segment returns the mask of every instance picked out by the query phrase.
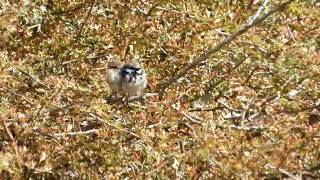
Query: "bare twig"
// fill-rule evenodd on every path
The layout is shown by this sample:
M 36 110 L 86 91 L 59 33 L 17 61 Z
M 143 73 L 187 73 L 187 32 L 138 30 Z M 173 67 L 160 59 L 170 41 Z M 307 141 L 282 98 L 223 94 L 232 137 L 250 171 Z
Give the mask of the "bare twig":
M 12 142 L 14 142 L 14 138 L 12 134 L 8 128 L 6 123 L 4 117 L 1 117 L 3 126 L 5 130 L 5 131 Z
M 143 100 L 149 97 L 156 96 L 158 96 L 158 93 L 148 93 L 138 96 L 133 96 L 129 97 L 128 102 L 133 102 Z M 109 103 L 117 103 L 121 102 L 122 104 L 123 100 L 123 97 L 114 97 L 110 96 L 106 98 L 106 101 Z
M 292 31 L 290 27 L 288 26 L 290 25 L 286 25 L 286 26 L 288 30 L 288 32 L 293 41 L 297 41 L 296 40 Z
M 194 123 L 201 124 L 202 124 L 201 120 L 203 119 L 197 117 L 193 117 L 184 112 L 180 110 L 176 107 L 173 105 L 170 106 L 180 114 L 187 118 L 189 120 Z
M 207 91 L 206 89 L 204 94 L 200 96 L 196 95 L 191 101 L 190 99 L 190 102 L 194 102 L 198 100 L 200 98 L 205 99 L 205 97 L 208 97 L 208 89 Z M 225 81 L 223 80 L 225 79 L 220 79 L 218 80 L 212 84 L 211 83 L 213 82 L 211 79 L 210 83 L 211 81 L 210 85 L 210 89 L 212 89 L 216 87 Z
M 193 127 L 192 129 L 192 126 L 185 122 L 179 122 L 179 124 L 184 126 L 192 132 L 191 135 L 192 135 L 194 139 L 198 139 L 198 137 L 194 129 Z
M 282 110 L 274 113 L 273 115 L 284 113 L 297 113 L 306 111 L 316 109 L 320 109 L 320 104 L 317 105 L 309 106 L 298 109 L 286 110 Z
M 242 113 L 242 119 L 241 123 L 243 123 L 246 118 L 247 115 L 249 110 L 250 110 L 250 106 L 252 105 L 253 99 L 252 97 L 246 104 L 244 108 L 244 111 Z
M 169 9 L 164 7 L 159 6 L 159 4 L 161 3 L 157 2 L 153 5 L 152 5 L 151 9 L 150 7 L 147 13 L 148 16 L 150 16 L 152 11 L 155 9 L 164 11 L 168 12 L 172 12 L 180 15 L 188 15 L 188 17 L 192 18 L 197 21 L 199 21 L 196 17 L 192 15 L 185 12 L 181 12 L 173 9 Z M 149 6 L 149 4 L 145 3 L 147 2 L 141 1 L 143 4 Z
M 206 51 L 200 56 L 194 59 L 194 61 L 180 71 L 170 79 L 164 83 L 163 84 L 160 89 L 159 93 L 159 97 L 162 98 L 164 94 L 166 89 L 172 84 L 185 75 L 189 70 L 193 69 L 203 62 L 207 60 L 211 55 L 217 52 L 221 49 L 239 36 L 246 32 L 251 28 L 257 24 L 263 21 L 271 15 L 279 11 L 285 7 L 290 3 L 294 1 L 295 0 L 289 0 L 281 4 L 261 17 L 253 20 L 252 23 L 244 24 L 241 28 L 226 39 L 223 41 L 219 43 L 213 48 L 210 49 Z
M 223 109 L 223 107 L 219 106 L 211 108 L 198 108 L 190 109 L 187 111 L 192 112 L 197 112 L 206 111 L 210 111 L 215 112 L 216 110 Z
M 231 36 L 232 34 L 225 32 L 224 32 L 219 29 L 215 29 L 215 33 L 216 32 L 219 34 L 226 36 Z
M 224 103 L 220 101 L 217 101 L 218 104 L 223 105 L 221 106 L 231 111 L 238 112 L 243 112 L 246 110 L 240 109 L 236 109 L 231 107 Z
M 35 129 L 31 130 L 37 135 L 40 135 L 46 137 L 51 138 L 55 141 L 56 141 L 55 137 L 51 134 L 50 134 L 43 132 L 39 129 Z M 57 144 L 60 146 L 61 146 L 58 142 Z
M 189 15 L 187 16 L 197 21 L 199 21 L 195 16 L 191 15 L 184 12 L 180 12 L 176 10 L 171 9 L 167 9 L 163 7 L 157 6 L 154 8 L 160 10 L 164 11 L 171 12 L 182 15 L 187 15 L 185 14 Z
M 264 132 L 263 135 L 264 135 L 268 138 L 275 143 L 279 141 L 277 140 L 266 132 Z
M 58 15 L 69 14 L 74 13 L 79 10 L 83 8 L 84 8 L 85 4 L 86 3 L 81 3 L 81 4 L 75 7 L 65 10 L 56 11 L 52 12 L 52 15 Z
M 3 87 L 3 90 L 5 90 L 9 93 L 11 93 L 15 96 L 19 96 L 21 98 L 26 102 L 31 105 L 34 105 L 34 103 L 26 97 L 23 95 L 19 93 L 16 93 L 15 90 L 11 89 L 12 88 L 9 89 L 5 87 Z
M 249 23 L 253 23 L 254 20 L 258 18 L 261 13 L 262 10 L 265 9 L 269 1 L 270 0 L 265 0 L 262 6 L 261 5 L 256 13 L 249 22 Z
M 89 11 L 82 24 L 81 25 L 80 30 L 79 30 L 75 39 L 77 41 L 80 37 L 82 33 L 83 29 L 85 25 L 92 13 L 93 7 L 95 6 L 96 2 L 96 0 L 92 0 L 94 1 L 92 3 Z
M 105 129 L 93 129 L 91 130 L 86 131 L 72 132 L 58 133 L 52 134 L 52 136 L 61 136 L 72 135 L 76 135 L 89 134 L 94 133 Z
M 133 132 L 130 131 L 119 127 L 113 124 L 106 121 L 95 114 L 91 112 L 87 113 L 92 117 L 95 118 L 100 121 L 106 124 L 119 130 L 123 132 L 124 132 L 128 133 L 137 138 L 142 139 L 141 137 Z
M 224 79 L 222 79 L 215 81 L 215 77 L 211 79 L 210 79 L 208 84 L 206 84 L 206 87 L 205 87 L 203 95 L 196 95 L 192 100 L 191 98 L 191 102 L 194 102 L 201 98 L 202 99 L 204 99 L 210 97 L 210 93 L 212 90 L 213 89 L 223 82 L 224 82 Z M 227 73 L 231 73 L 232 72 L 242 65 L 246 59 L 247 58 L 244 58 L 236 64 L 235 67 L 234 67 L 227 72 Z
M 133 96 L 129 98 L 129 102 L 131 102 L 141 100 L 147 98 L 147 97 L 158 96 L 158 93 L 146 93 L 146 94 L 139 96 Z
M 242 131 L 250 131 L 248 132 L 253 131 L 260 131 L 266 129 L 265 127 L 253 126 L 240 126 L 230 125 L 225 127 L 230 127 L 230 128 Z
M 305 35 L 312 31 L 317 30 L 320 26 L 320 25 L 317 25 L 313 27 L 302 33 L 302 35 Z
M 211 79 L 210 79 L 208 84 L 206 86 L 204 90 L 204 91 L 203 95 L 199 96 L 195 96 L 191 101 L 192 102 L 196 101 L 201 98 L 202 100 L 203 98 L 208 96 L 212 90 L 213 89 L 223 82 L 224 80 L 225 79 L 221 79 L 217 81 L 215 81 L 215 77 Z M 227 73 L 231 73 L 237 69 L 245 62 L 246 58 L 244 58 L 238 62 L 234 67 L 227 72 Z
M 62 65 L 66 65 L 74 62 L 78 62 L 82 60 L 80 59 L 73 59 L 75 60 L 71 60 L 63 62 L 62 61 Z
M 246 78 L 245 82 L 248 83 L 250 79 L 251 79 L 254 74 L 254 72 L 259 68 L 255 67 L 254 67 L 249 74 L 250 75 Z
M 286 175 L 292 179 L 296 180 L 300 180 L 303 178 L 299 177 L 298 177 L 294 175 L 290 172 L 281 168 L 277 168 L 270 164 L 266 164 L 266 167 L 270 168 L 275 169 Z
M 45 111 L 49 114 L 53 114 L 58 112 L 62 112 L 65 113 L 65 111 L 69 110 L 77 106 L 81 106 L 79 105 L 83 106 L 87 103 L 83 101 L 81 102 L 75 102 L 75 103 L 60 107 L 59 106 L 55 106 L 48 109 Z
M 143 109 L 148 109 L 148 107 L 137 104 L 133 103 L 129 103 L 129 106 L 131 106 Z
M 105 70 L 109 67 L 100 67 L 98 68 L 94 68 L 91 70 L 96 71 L 100 71 Z
M 148 15 L 147 14 L 145 11 L 138 7 L 134 8 L 132 8 L 124 4 L 120 3 L 116 4 L 124 8 L 127 8 L 134 12 L 138 14 L 142 14 L 144 16 Z
M 0 117 L 2 121 L 2 124 L 8 136 L 11 141 L 12 145 L 14 148 L 15 154 L 17 158 L 18 166 L 20 169 L 21 167 L 21 160 L 19 151 L 17 145 L 16 140 L 8 128 L 6 122 L 5 123 L 5 119 L 4 115 L 1 114 L 1 117 Z
M 269 53 L 271 52 L 269 52 L 264 48 L 261 46 L 257 44 L 255 44 L 249 41 L 243 41 L 242 43 L 246 44 L 251 45 L 258 50 L 267 55 L 271 54 Z
M 21 73 L 26 76 L 30 78 L 34 81 L 42 86 L 48 88 L 46 89 L 50 89 L 47 85 L 42 82 L 39 78 L 26 71 L 23 70 L 23 69 L 16 67 L 18 68 L 14 68 L 16 69 Z

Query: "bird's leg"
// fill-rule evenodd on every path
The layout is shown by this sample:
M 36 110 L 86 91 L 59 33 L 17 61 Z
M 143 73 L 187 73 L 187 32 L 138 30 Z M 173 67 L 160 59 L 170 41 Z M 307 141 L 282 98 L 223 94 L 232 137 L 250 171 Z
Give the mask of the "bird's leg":
M 111 93 L 111 94 L 105 97 L 106 101 L 111 101 L 114 94 L 115 93 Z
M 107 102 L 108 101 L 111 101 L 117 98 L 117 92 L 112 91 L 111 94 L 106 97 Z M 114 97 L 116 98 L 113 98 Z
M 128 106 L 129 102 L 129 95 L 127 92 L 122 99 L 123 102 L 125 106 Z

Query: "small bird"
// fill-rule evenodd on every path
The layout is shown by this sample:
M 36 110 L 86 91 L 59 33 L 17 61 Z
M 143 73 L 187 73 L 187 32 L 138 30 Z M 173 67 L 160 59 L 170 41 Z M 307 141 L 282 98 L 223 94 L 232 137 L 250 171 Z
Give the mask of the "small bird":
M 113 94 L 117 93 L 121 93 L 122 89 L 122 85 L 121 81 L 122 79 L 121 75 L 122 73 L 122 69 L 124 65 L 124 63 L 116 60 L 111 60 L 107 65 L 107 83 L 108 83 L 111 90 Z
M 126 92 L 129 96 L 136 95 L 140 95 L 141 92 L 145 89 L 147 85 L 147 81 L 146 74 L 143 69 L 138 62 L 134 61 L 130 61 L 123 66 L 121 70 L 121 79 L 122 77 L 121 84 L 121 89 L 125 94 Z

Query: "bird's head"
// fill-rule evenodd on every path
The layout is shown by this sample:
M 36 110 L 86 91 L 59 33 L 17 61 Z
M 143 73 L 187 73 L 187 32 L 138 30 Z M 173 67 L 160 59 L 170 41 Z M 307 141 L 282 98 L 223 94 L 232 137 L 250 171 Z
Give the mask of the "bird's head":
M 108 69 L 121 69 L 124 65 L 124 63 L 117 60 L 111 60 L 113 61 L 109 61 L 107 65 Z
M 132 75 L 130 76 L 142 75 L 143 73 L 143 71 L 139 63 L 135 61 L 131 61 L 127 63 L 123 66 L 123 75 Z

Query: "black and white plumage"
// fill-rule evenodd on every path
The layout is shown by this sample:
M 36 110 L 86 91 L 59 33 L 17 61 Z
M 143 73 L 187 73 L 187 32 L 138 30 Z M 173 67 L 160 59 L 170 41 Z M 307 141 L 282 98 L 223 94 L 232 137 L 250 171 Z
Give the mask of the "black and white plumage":
M 146 75 L 143 69 L 138 62 L 133 61 L 126 63 L 122 68 L 121 72 L 122 82 L 121 80 L 122 86 L 122 90 L 124 93 L 128 93 L 130 95 L 140 95 L 141 92 L 146 88 L 147 84 L 147 80 Z
M 128 94 L 129 96 L 136 95 L 140 95 L 141 92 L 145 89 L 147 85 L 147 81 L 146 74 L 143 69 L 138 62 L 133 61 L 125 63 L 125 64 L 119 61 L 111 61 L 108 63 L 107 76 L 107 81 L 109 85 L 109 86 L 113 93 L 124 94 Z

